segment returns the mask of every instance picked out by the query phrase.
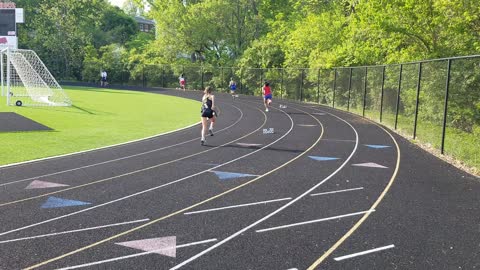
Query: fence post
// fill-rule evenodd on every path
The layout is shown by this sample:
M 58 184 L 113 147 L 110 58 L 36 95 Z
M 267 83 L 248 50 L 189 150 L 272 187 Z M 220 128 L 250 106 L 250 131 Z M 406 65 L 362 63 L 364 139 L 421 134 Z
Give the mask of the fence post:
M 402 74 L 403 68 L 403 64 L 401 64 L 400 67 L 399 77 L 398 86 L 397 99 L 396 106 L 396 110 L 395 123 L 394 128 L 396 131 L 397 127 L 398 119 L 399 110 L 400 94 L 401 88 Z
M 146 86 L 146 82 L 145 71 L 145 67 L 143 64 L 142 69 L 142 85 L 145 89 Z
M 449 90 L 451 67 L 451 59 L 448 59 L 447 76 L 446 85 L 445 100 L 444 107 L 443 126 L 442 134 L 441 149 L 441 154 L 444 154 L 444 150 L 445 138 L 446 130 L 447 112 L 448 106 Z
M 349 69 L 350 69 L 349 79 L 348 94 L 347 107 L 347 111 L 349 111 L 350 106 L 351 90 L 351 86 L 352 78 L 353 68 L 350 67 Z
M 415 111 L 414 124 L 413 135 L 413 139 L 417 138 L 416 137 L 417 124 L 418 118 L 419 104 L 419 100 L 421 85 L 422 64 L 422 62 L 419 63 L 418 74 L 417 88 L 416 99 L 416 104 Z
M 262 88 L 263 86 L 264 81 L 263 74 L 263 68 L 260 68 L 260 82 Z
M 362 116 L 365 117 L 366 100 L 367 92 L 367 81 L 368 71 L 368 67 L 365 67 L 365 77 L 364 90 L 363 105 L 363 109 Z
M 243 68 L 241 68 L 240 73 L 240 92 L 243 93 Z
M 223 91 L 224 79 L 224 70 L 222 66 L 221 68 L 221 81 L 220 86 Z
M 317 104 L 319 104 L 320 94 L 320 68 L 318 68 L 317 79 Z
M 201 69 L 201 90 L 205 89 L 204 88 L 204 68 L 202 64 Z
M 304 80 L 304 71 L 306 70 L 302 69 L 301 77 L 300 92 L 300 101 L 303 102 L 303 96 Z
M 283 100 L 283 96 L 284 82 L 284 68 L 282 68 L 281 78 L 282 90 L 282 98 Z
M 163 88 L 165 88 L 164 75 L 166 74 L 164 74 L 165 72 L 163 64 L 162 66 L 160 66 L 162 71 L 161 76 L 161 83 Z
M 332 108 L 335 108 L 335 98 L 336 88 L 337 72 L 336 67 L 334 70 L 334 78 L 333 89 L 333 93 Z
M 382 73 L 382 81 L 381 92 L 380 109 L 380 123 L 382 122 L 383 110 L 383 104 L 384 90 L 385 78 L 385 74 L 386 66 L 383 66 Z

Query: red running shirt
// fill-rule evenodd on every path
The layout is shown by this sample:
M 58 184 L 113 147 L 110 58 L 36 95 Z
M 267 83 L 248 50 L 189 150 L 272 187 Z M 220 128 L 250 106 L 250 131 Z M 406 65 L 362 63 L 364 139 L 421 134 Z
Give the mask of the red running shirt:
M 272 93 L 271 92 L 270 86 L 264 86 L 263 89 L 263 93 L 264 95 L 268 95 Z

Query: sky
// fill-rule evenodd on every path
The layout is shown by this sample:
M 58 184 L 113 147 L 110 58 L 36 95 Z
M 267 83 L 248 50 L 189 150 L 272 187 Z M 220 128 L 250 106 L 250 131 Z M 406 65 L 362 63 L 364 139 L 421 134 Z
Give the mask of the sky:
M 123 4 L 125 0 L 109 0 L 111 4 L 121 7 L 122 7 Z

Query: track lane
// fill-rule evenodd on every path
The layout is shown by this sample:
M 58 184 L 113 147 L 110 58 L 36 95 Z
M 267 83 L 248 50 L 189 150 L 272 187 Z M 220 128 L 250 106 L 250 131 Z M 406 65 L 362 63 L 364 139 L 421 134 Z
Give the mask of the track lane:
M 396 242 L 393 249 L 337 262 L 334 258 L 368 249 L 390 245 L 377 238 L 379 234 L 368 230 L 383 227 L 380 219 L 390 220 L 395 218 L 390 205 L 386 210 L 384 201 L 370 212 L 346 218 L 336 218 L 332 221 L 327 221 L 269 231 L 257 232 L 258 230 L 322 218 L 334 217 L 343 214 L 350 214 L 373 206 L 383 193 L 387 202 L 392 200 L 385 190 L 394 186 L 391 182 L 392 172 L 399 163 L 394 156 L 396 146 L 381 151 L 369 149 L 366 144 L 392 144 L 391 138 L 377 126 L 354 116 L 351 123 L 359 132 L 358 151 L 347 165 L 333 177 L 311 193 L 323 194 L 315 197 L 306 196 L 266 221 L 193 261 L 189 267 L 214 269 L 237 268 L 274 269 L 305 269 L 321 255 L 330 252 L 321 263 L 322 269 L 352 268 L 361 265 L 360 269 L 371 269 L 372 265 L 388 269 L 389 265 L 400 265 L 403 251 Z M 107 263 L 109 268 L 122 269 L 171 267 L 203 252 L 242 229 L 289 202 L 306 186 L 335 168 L 335 164 L 345 160 L 344 153 L 355 144 L 350 136 L 326 117 L 329 112 L 346 119 L 352 118 L 350 114 L 322 108 L 326 115 L 315 115 L 327 124 L 326 131 L 338 129 L 329 136 L 325 135 L 312 151 L 282 169 L 265 176 L 262 180 L 235 190 L 217 199 L 205 202 L 200 209 L 282 198 L 287 200 L 252 206 L 191 215 L 176 215 L 121 237 L 118 241 L 127 241 L 159 236 L 177 235 L 177 245 L 189 247 L 181 248 L 175 259 L 155 254 L 135 255 L 139 252 L 113 244 L 96 246 L 67 258 L 47 264 L 46 269 L 84 263 L 102 259 L 130 254 L 132 258 Z M 174 209 L 169 207 L 164 208 L 163 201 L 153 195 L 164 197 L 168 192 L 170 204 L 191 203 L 197 199 L 193 194 L 203 192 L 202 187 L 209 190 L 227 190 L 246 180 L 234 182 L 211 182 L 212 172 L 196 176 L 191 186 L 184 182 L 165 192 L 145 194 L 142 199 L 143 203 L 151 202 L 153 207 L 147 207 L 145 214 L 152 210 L 157 214 Z M 280 156 L 293 156 L 304 151 L 305 147 L 298 143 L 290 144 L 295 136 L 300 142 L 308 139 L 295 131 L 312 124 L 298 115 L 291 113 L 295 118 L 295 128 L 288 140 L 270 146 L 248 158 L 225 165 L 225 171 L 258 172 L 258 163 L 273 157 L 276 163 Z M 61 242 L 73 240 L 75 247 L 89 245 L 90 240 L 125 232 L 124 227 L 97 233 L 93 237 L 75 236 L 33 242 L 38 247 L 59 243 L 59 247 L 51 250 L 52 255 L 62 253 Z M 208 155 L 207 160 L 197 157 L 184 162 L 183 167 L 206 162 L 205 168 L 213 165 L 229 153 L 223 149 L 216 155 Z M 363 162 L 375 162 L 389 167 L 381 170 L 365 169 L 371 172 L 364 173 L 362 168 L 349 165 Z M 307 157 L 311 154 L 317 156 L 339 156 L 341 160 L 328 163 L 318 163 Z M 258 147 L 240 147 L 236 145 L 227 145 L 222 148 L 239 151 L 258 150 Z M 387 234 L 388 228 L 381 232 L 388 239 L 405 240 Z M 92 212 L 82 217 L 91 220 L 99 217 Z M 121 203 L 119 208 L 107 207 L 110 212 L 129 205 Z M 79 216 L 72 218 L 73 222 L 82 222 Z M 179 162 L 172 170 L 182 170 Z M 435 264 L 441 268 L 442 258 Z M 288 107 L 302 105 L 287 103 Z M 188 242 L 202 244 L 188 246 Z M 362 219 L 364 224 L 356 226 Z M 340 236 L 352 233 L 346 238 Z M 127 218 L 121 213 L 118 217 Z M 56 229 L 61 224 L 55 223 Z M 312 108 L 313 113 L 319 109 Z M 343 239 L 342 244 L 336 244 Z M 209 239 L 213 241 L 201 242 Z
M 95 246 L 114 239 L 137 230 L 148 226 L 162 220 L 181 213 L 186 211 L 198 205 L 205 203 L 214 199 L 222 196 L 251 183 L 262 177 L 262 176 L 256 178 L 241 185 L 235 187 L 222 193 L 193 205 L 173 213 L 155 220 L 144 225 L 140 226 L 135 229 L 127 231 L 126 232 L 98 242 L 89 246 L 71 252 L 43 263 L 41 263 L 33 267 L 41 266 L 43 264 L 55 261 L 61 258 L 69 256 L 86 249 L 89 249 Z M 290 129 L 282 136 L 278 139 L 268 145 L 256 150 L 249 154 L 253 154 L 262 150 L 274 144 L 279 140 L 280 140 L 284 137 L 289 134 L 293 127 L 293 121 Z M 236 160 L 232 160 L 230 163 Z M 267 175 L 271 173 L 270 171 Z

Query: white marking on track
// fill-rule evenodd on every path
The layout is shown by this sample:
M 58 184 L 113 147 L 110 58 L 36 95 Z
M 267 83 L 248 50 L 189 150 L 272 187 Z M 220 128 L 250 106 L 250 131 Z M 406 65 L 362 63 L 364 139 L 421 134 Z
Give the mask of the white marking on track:
M 257 202 L 244 204 L 229 206 L 225 207 L 215 208 L 203 210 L 188 212 L 184 213 L 184 215 L 188 215 L 193 214 L 208 212 L 217 211 L 227 209 L 243 207 L 255 205 L 264 204 L 275 202 L 286 201 L 286 200 L 290 200 L 293 198 L 284 198 L 280 199 L 270 200 Z
M 132 194 L 110 201 L 88 208 L 60 216 L 22 227 L 14 229 L 4 232 L 0 233 L 0 236 L 6 235 L 15 232 L 23 230 L 44 224 L 88 211 L 124 200 L 168 186 L 178 183 L 210 171 L 212 170 L 237 161 L 247 157 L 267 148 L 281 140 L 289 134 L 293 128 L 293 119 L 290 118 L 291 124 L 290 130 L 289 130 L 283 135 L 274 141 L 268 144 L 261 148 L 241 156 L 209 169 L 195 173 L 190 175 L 167 183 L 145 190 Z M 213 148 L 204 152 L 210 151 L 243 139 L 248 136 L 256 132 L 261 129 L 266 122 L 266 115 L 262 112 L 265 117 L 265 121 L 262 126 L 251 132 L 241 137 L 234 140 Z M 161 165 L 158 165 L 128 173 L 106 179 L 111 179 L 134 174 L 135 173 L 151 169 L 155 167 L 159 167 Z M 179 159 L 170 161 L 163 164 L 168 164 L 194 156 L 200 154 L 198 153 L 186 156 Z
M 304 225 L 326 221 L 348 217 L 359 215 L 361 215 L 369 212 L 373 212 L 374 210 L 370 211 L 364 211 L 358 212 L 342 215 L 335 216 L 319 219 L 296 223 L 285 225 L 274 227 L 264 229 L 256 230 L 257 233 L 264 232 L 281 229 Z
M 124 225 L 148 221 L 151 219 L 141 219 L 143 220 L 139 220 L 124 222 L 118 223 L 105 225 L 80 229 L 61 232 L 47 234 L 21 238 L 14 239 L 2 241 L 0 241 L 0 244 L 4 243 L 15 242 L 19 241 L 28 240 L 46 237 L 66 234 L 78 232 L 87 231 L 106 228 L 111 227 Z
M 191 262 L 222 245 L 245 232 L 246 231 L 254 227 L 268 219 L 287 208 L 307 195 L 324 183 L 330 179 L 335 175 L 342 169 L 343 169 L 353 156 L 358 148 L 358 133 L 354 127 L 351 124 L 337 116 L 330 114 L 339 119 L 349 125 L 355 133 L 356 139 L 355 147 L 342 165 L 341 165 L 333 172 L 328 176 L 318 183 L 296 198 L 264 217 L 236 232 L 217 243 L 199 253 L 180 263 L 170 269 L 171 270 L 179 269 L 180 268 Z M 318 144 L 321 138 L 314 144 Z M 317 121 L 321 124 L 318 120 Z
M 368 250 L 343 256 L 334 258 L 335 261 L 339 261 L 351 258 L 368 254 L 384 250 L 394 248 L 394 244 L 390 245 L 373 249 Z
M 328 141 L 343 142 L 357 142 L 354 140 L 350 140 L 334 139 L 322 139 L 322 141 Z
M 59 270 L 66 270 L 75 269 L 92 266 L 102 264 L 104 263 L 117 261 L 141 256 L 150 254 L 160 251 L 158 250 L 151 250 L 153 251 L 149 251 L 130 255 L 118 257 L 100 261 L 83 264 L 79 265 L 56 269 Z M 215 239 L 210 239 L 202 241 L 194 242 L 186 244 L 181 245 L 177 245 L 176 248 L 180 248 L 197 245 L 213 242 L 217 241 L 216 237 Z
M 364 188 L 362 187 L 358 187 L 360 188 L 355 188 L 340 190 L 325 192 L 313 194 L 310 195 L 312 196 L 316 196 L 330 194 L 345 192 L 357 190 L 361 190 Z

